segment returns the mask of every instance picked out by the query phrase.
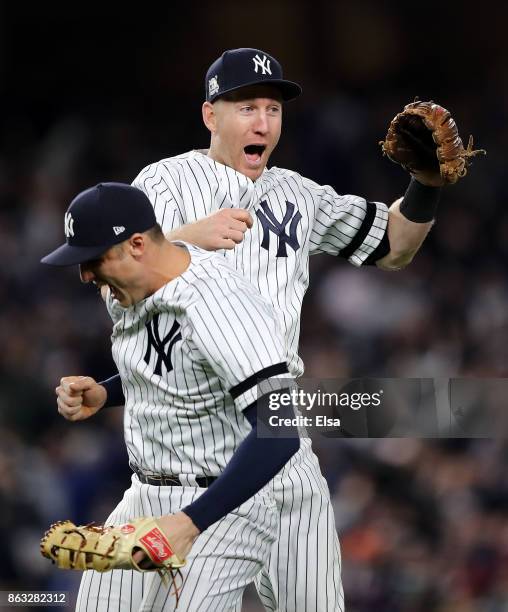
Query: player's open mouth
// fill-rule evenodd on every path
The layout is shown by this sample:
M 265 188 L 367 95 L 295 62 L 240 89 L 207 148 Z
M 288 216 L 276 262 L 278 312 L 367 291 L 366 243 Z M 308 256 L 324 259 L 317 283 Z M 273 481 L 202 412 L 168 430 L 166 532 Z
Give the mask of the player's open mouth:
M 252 145 L 247 145 L 244 149 L 245 156 L 249 164 L 255 165 L 260 163 L 263 153 L 267 146 L 265 145 L 250 144 Z

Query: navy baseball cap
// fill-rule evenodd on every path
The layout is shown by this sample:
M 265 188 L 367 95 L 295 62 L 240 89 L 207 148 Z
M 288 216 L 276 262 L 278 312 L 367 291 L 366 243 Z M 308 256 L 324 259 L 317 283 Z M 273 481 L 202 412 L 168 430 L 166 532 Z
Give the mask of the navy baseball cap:
M 274 57 L 263 51 L 252 48 L 240 48 L 226 51 L 208 69 L 205 82 L 206 100 L 211 103 L 224 94 L 249 85 L 264 84 L 275 86 L 281 93 L 283 101 L 288 101 L 295 98 L 301 94 L 302 90 L 298 84 L 284 79 L 281 65 Z
M 146 231 L 157 224 L 153 206 L 144 192 L 128 184 L 109 182 L 101 183 L 78 194 L 70 204 L 64 218 L 64 230 L 67 242 L 40 260 L 42 263 L 57 266 L 67 266 L 79 264 L 99 257 L 111 247 L 130 238 L 134 233 Z

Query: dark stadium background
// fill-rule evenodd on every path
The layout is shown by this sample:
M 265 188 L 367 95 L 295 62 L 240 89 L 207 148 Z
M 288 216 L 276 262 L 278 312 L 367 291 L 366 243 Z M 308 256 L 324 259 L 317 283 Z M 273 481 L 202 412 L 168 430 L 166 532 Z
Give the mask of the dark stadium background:
M 433 99 L 452 111 L 464 140 L 472 132 L 489 156 L 476 160 L 467 178 L 444 192 L 435 228 L 410 267 L 398 273 L 359 269 L 329 257 L 315 257 L 311 264 L 311 286 L 304 305 L 301 346 L 309 377 L 505 377 L 508 372 L 508 223 L 505 161 L 508 138 L 507 7 L 489 0 L 479 3 L 327 2 L 323 0 L 240 3 L 229 0 L 215 3 L 88 4 L 0 3 L 0 302 L 0 590 L 76 589 L 78 575 L 58 571 L 38 555 L 38 540 L 49 523 L 68 516 L 77 522 L 104 521 L 130 479 L 121 432 L 122 411 L 114 409 L 81 424 L 67 423 L 57 415 L 53 389 L 62 375 L 87 373 L 100 379 L 111 372 L 108 316 L 93 289 L 79 284 L 76 270 L 44 270 L 38 259 L 63 239 L 63 212 L 75 193 L 104 179 L 130 182 L 145 164 L 193 148 L 207 147 L 208 137 L 200 117 L 206 67 L 226 48 L 253 46 L 269 51 L 282 62 L 286 76 L 302 84 L 305 94 L 285 108 L 283 136 L 272 162 L 334 186 L 336 190 L 390 203 L 404 192 L 409 179 L 402 169 L 381 156 L 378 141 L 384 137 L 389 120 L 412 98 Z M 414 438 L 322 441 L 316 447 L 331 489 L 343 551 L 343 575 L 348 612 L 497 612 L 508 608 L 508 483 L 506 430 L 495 439 L 422 440 Z M 254 595 L 245 598 L 245 610 L 259 610 Z

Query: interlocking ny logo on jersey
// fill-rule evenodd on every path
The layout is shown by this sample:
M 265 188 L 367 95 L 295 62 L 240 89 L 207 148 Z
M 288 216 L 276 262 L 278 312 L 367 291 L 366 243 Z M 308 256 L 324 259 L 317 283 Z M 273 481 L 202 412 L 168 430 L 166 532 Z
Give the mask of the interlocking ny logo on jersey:
M 276 257 L 287 257 L 287 250 L 286 245 L 288 245 L 296 252 L 300 246 L 296 234 L 298 225 L 302 216 L 298 210 L 295 212 L 295 205 L 287 201 L 286 202 L 287 207 L 286 212 L 281 222 L 277 220 L 274 214 L 270 209 L 266 201 L 259 202 L 263 210 L 256 210 L 256 214 L 262 224 L 263 232 L 263 237 L 261 247 L 269 251 L 270 232 L 272 232 L 278 237 L 278 247 Z M 289 223 L 289 234 L 285 233 L 285 229 Z
M 255 72 L 258 73 L 258 68 L 260 68 L 262 72 L 260 73 L 263 75 L 268 74 L 272 74 L 270 66 L 270 60 L 264 54 L 262 59 L 260 58 L 258 53 L 253 58 Z
M 74 237 L 74 229 L 73 231 L 74 220 L 70 212 L 69 212 L 65 214 L 64 219 L 64 229 L 65 235 L 67 238 L 72 237 Z
M 151 351 L 153 346 L 157 355 L 156 365 L 154 371 L 154 373 L 160 376 L 162 373 L 162 364 L 164 364 L 168 373 L 174 369 L 171 360 L 171 351 L 174 344 L 178 341 L 182 339 L 181 333 L 179 332 L 180 324 L 175 320 L 168 334 L 161 340 L 159 333 L 159 314 L 157 314 L 145 325 L 148 335 L 148 344 L 146 352 L 144 356 L 144 361 L 148 364 L 150 363 Z

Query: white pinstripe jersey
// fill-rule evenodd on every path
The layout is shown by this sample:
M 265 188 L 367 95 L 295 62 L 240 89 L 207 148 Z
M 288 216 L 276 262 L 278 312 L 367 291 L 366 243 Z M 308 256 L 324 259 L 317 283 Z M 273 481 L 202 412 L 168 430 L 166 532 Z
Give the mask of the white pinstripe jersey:
M 222 256 L 185 244 L 191 255 L 191 264 L 185 272 L 137 304 L 124 309 L 109 293 L 107 300 L 108 310 L 113 320 L 112 353 L 120 374 L 125 397 L 124 432 L 130 462 L 147 472 L 173 474 L 220 475 L 236 449 L 252 428 L 241 411 L 256 400 L 256 375 L 272 365 L 284 363 L 284 343 L 274 310 L 255 288 L 225 262 Z
M 329 186 L 321 186 L 293 171 L 274 167 L 268 169 L 254 182 L 243 174 L 213 160 L 202 151 L 192 151 L 160 161 L 144 168 L 134 180 L 133 185 L 143 190 L 151 200 L 159 223 L 165 233 L 183 224 L 195 221 L 221 208 L 240 207 L 250 211 L 255 224 L 245 235 L 243 242 L 232 250 L 222 251 L 223 255 L 245 278 L 249 279 L 274 306 L 285 336 L 286 344 L 286 358 L 292 375 L 296 377 L 303 373 L 303 363 L 298 354 L 301 306 L 309 280 L 308 254 L 324 253 L 346 257 L 353 265 L 360 266 L 380 242 L 386 230 L 388 215 L 386 204 L 368 201 L 353 195 L 339 195 Z

